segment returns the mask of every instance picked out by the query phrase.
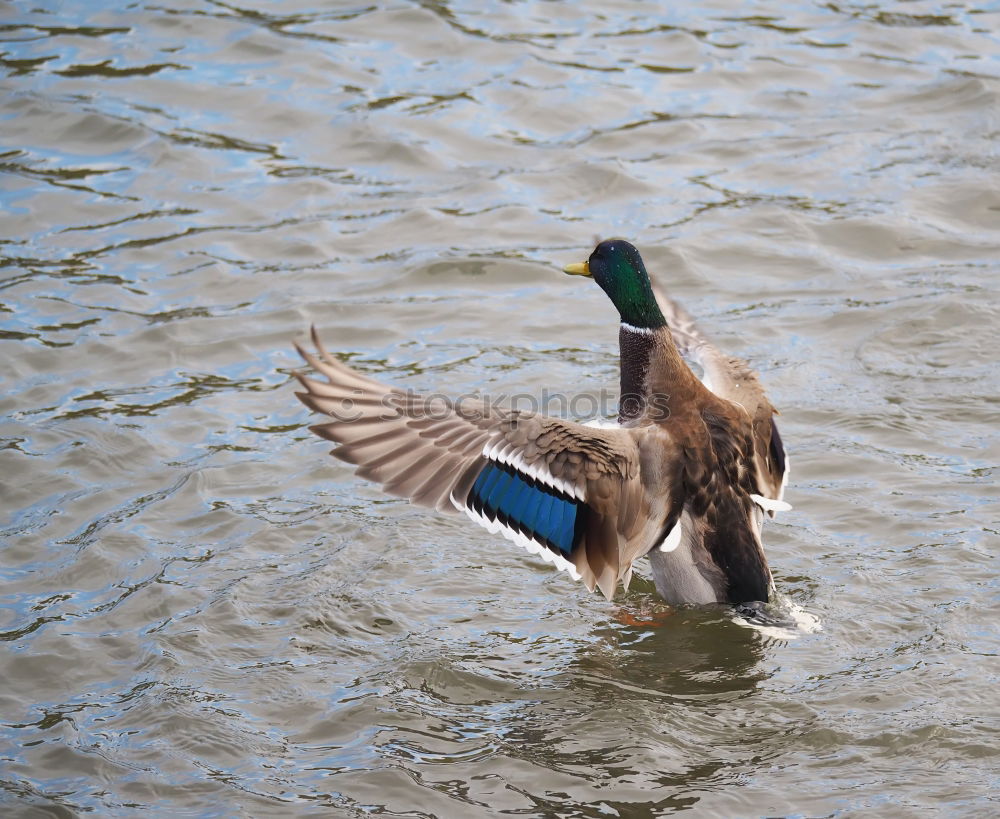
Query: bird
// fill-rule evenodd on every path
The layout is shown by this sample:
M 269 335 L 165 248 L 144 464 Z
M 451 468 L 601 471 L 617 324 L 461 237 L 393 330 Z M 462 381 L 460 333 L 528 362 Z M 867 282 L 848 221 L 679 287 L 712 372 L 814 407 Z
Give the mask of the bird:
M 314 325 L 310 334 L 316 352 L 294 345 L 318 377 L 295 372 L 304 390 L 295 393 L 306 406 L 326 417 L 311 432 L 336 444 L 330 454 L 357 467 L 357 476 L 380 484 L 383 491 L 444 513 L 460 514 L 528 550 L 611 601 L 620 584 L 628 590 L 635 562 L 646 555 L 657 592 L 670 606 L 767 603 L 775 591 L 761 539 L 763 518 L 791 508 L 783 499 L 789 463 L 773 417 L 776 412 L 747 362 L 723 354 L 701 334 L 690 314 L 661 292 L 658 299 L 638 249 L 622 238 L 599 242 L 585 262 L 566 265 L 563 272 L 596 281 L 619 313 L 620 395 L 617 422 L 582 423 L 467 397 L 454 400 L 391 387 L 353 369 L 325 350 Z M 681 353 L 704 371 L 703 384 Z

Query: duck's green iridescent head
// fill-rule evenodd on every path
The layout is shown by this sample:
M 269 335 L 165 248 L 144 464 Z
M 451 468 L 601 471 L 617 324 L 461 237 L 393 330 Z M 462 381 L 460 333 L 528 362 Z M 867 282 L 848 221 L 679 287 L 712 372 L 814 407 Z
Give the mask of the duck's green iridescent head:
M 621 239 L 613 239 L 599 243 L 586 262 L 567 265 L 563 271 L 569 274 L 592 277 L 607 294 L 619 312 L 622 322 L 637 328 L 650 329 L 665 326 L 666 322 L 655 299 L 646 269 L 639 253 L 633 245 Z

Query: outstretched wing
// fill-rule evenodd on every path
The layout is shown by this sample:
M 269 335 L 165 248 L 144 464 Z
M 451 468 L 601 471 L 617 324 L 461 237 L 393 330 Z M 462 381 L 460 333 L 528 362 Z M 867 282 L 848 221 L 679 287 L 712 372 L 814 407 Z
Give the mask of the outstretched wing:
M 354 371 L 325 352 L 314 329 L 312 335 L 318 356 L 296 346 L 302 356 L 325 380 L 296 374 L 306 391 L 296 393 L 305 404 L 328 418 L 310 429 L 337 444 L 330 454 L 359 467 L 358 475 L 379 483 L 388 492 L 443 512 L 462 511 L 478 523 L 535 553 L 611 598 L 620 579 L 629 580 L 632 562 L 648 551 L 666 520 L 656 522 L 639 476 L 639 450 L 631 432 L 619 429 L 596 429 L 560 419 L 493 406 L 477 399 L 454 401 L 439 397 L 429 398 L 387 387 Z M 657 509 L 676 507 L 678 516 L 680 505 L 659 503 Z
M 704 385 L 718 396 L 742 406 L 752 418 L 755 456 L 754 461 L 759 492 L 755 497 L 761 507 L 773 518 L 776 511 L 784 511 L 791 508 L 782 498 L 788 478 L 788 459 L 778 430 L 773 418 L 777 411 L 769 401 L 755 371 L 742 359 L 724 354 L 703 335 L 692 316 L 677 302 L 667 296 L 659 286 L 654 285 L 654 292 L 670 330 L 675 344 L 683 356 L 701 367 Z

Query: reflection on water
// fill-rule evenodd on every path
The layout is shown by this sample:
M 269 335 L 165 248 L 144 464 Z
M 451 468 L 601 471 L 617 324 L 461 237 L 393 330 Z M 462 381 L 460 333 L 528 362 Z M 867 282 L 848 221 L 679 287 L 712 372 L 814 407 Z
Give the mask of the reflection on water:
M 693 808 L 707 815 L 987 815 L 995 795 L 996 622 L 997 300 L 1000 16 L 989 4 L 655 4 L 402 2 L 330 8 L 303 2 L 121 4 L 6 2 L 0 32 L 0 346 L 0 539 L 0 802 L 6 815 L 137 815 L 300 814 L 657 816 Z M 593 395 L 617 383 L 615 320 L 601 294 L 568 283 L 557 270 L 612 234 L 634 240 L 665 289 L 685 303 L 722 347 L 753 361 L 781 411 L 792 463 L 791 512 L 764 529 L 781 605 L 762 613 L 666 609 L 642 578 L 611 606 L 485 533 L 385 497 L 329 458 L 292 393 L 290 340 L 315 322 L 329 346 L 366 373 L 420 392 Z
M 602 686 L 610 684 L 641 697 L 644 690 L 647 698 L 672 701 L 680 707 L 686 702 L 724 702 L 752 695 L 768 672 L 761 664 L 764 658 L 764 640 L 739 628 L 724 613 L 682 609 L 674 611 L 668 609 L 647 625 L 595 629 L 594 636 L 600 639 L 592 651 L 578 657 L 575 668 Z

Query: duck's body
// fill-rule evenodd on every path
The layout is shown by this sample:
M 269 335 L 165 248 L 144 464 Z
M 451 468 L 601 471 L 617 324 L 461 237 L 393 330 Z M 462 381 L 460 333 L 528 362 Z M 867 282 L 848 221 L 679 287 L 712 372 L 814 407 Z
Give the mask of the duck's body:
M 327 381 L 298 376 L 307 391 L 297 394 L 310 407 L 333 418 L 311 429 L 338 444 L 331 454 L 359 466 L 358 475 L 380 482 L 386 491 L 445 512 L 464 512 L 473 520 L 532 551 L 610 599 L 620 579 L 627 588 L 635 559 L 649 555 L 658 592 L 671 604 L 738 603 L 769 600 L 771 578 L 759 538 L 763 512 L 782 508 L 785 455 L 770 417 L 773 412 L 752 372 L 721 356 L 690 326 L 669 327 L 654 296 L 638 252 L 625 241 L 600 243 L 587 264 L 569 266 L 566 271 L 594 277 L 619 309 L 622 389 L 617 428 L 597 428 L 543 415 L 493 407 L 482 401 L 425 400 L 366 378 L 326 354 L 313 334 L 319 357 L 299 351 Z M 701 364 L 712 383 L 725 385 L 720 395 L 703 385 L 681 358 L 671 330 L 684 347 L 701 350 Z M 671 301 L 667 312 L 689 320 Z M 737 391 L 739 402 L 725 395 Z

